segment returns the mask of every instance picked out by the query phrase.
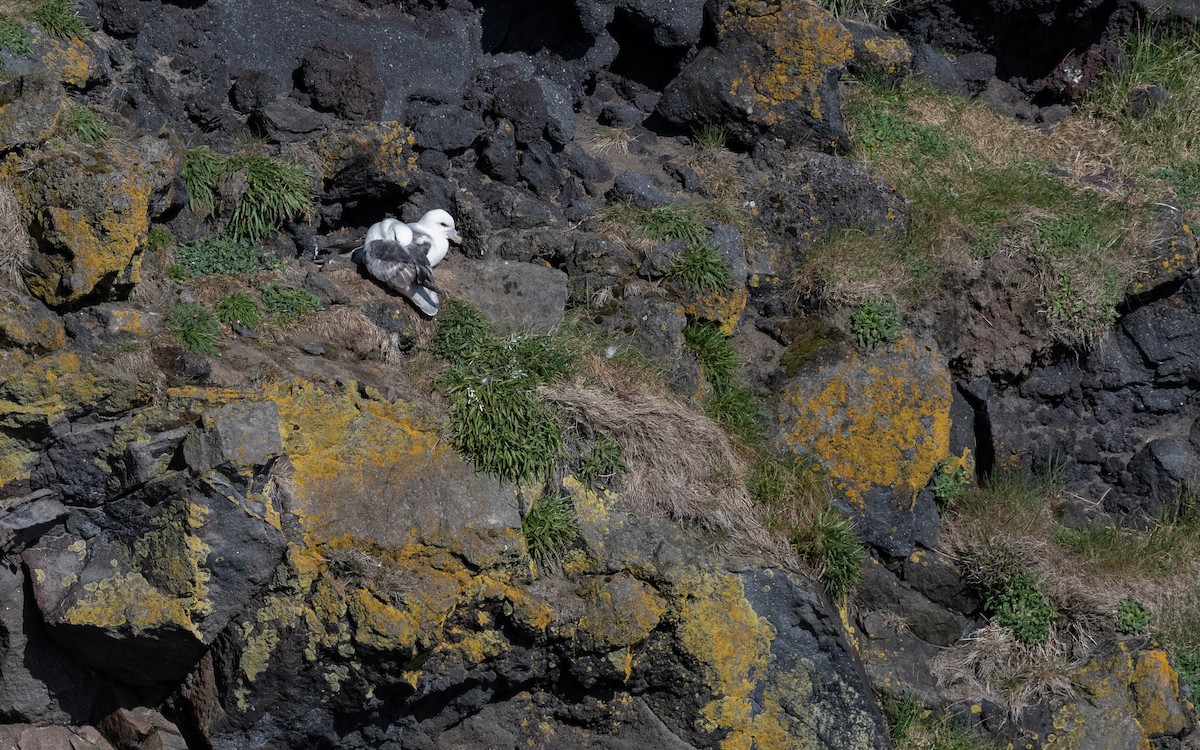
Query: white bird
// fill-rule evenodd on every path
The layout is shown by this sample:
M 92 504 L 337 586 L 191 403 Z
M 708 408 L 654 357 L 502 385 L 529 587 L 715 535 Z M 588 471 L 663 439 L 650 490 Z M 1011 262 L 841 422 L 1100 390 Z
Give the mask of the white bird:
M 432 318 L 438 312 L 440 291 L 433 281 L 432 270 L 447 254 L 450 242 L 461 243 L 462 239 L 455 228 L 453 219 L 447 211 L 436 209 L 427 213 L 416 223 L 406 224 L 395 219 L 385 219 L 369 227 L 361 246 L 352 257 L 363 266 L 370 275 L 407 298 L 423 313 Z

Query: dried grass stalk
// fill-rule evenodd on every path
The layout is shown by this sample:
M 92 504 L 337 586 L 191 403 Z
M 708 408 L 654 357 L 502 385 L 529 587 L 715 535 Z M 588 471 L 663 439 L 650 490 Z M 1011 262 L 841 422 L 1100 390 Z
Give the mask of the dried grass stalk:
M 21 219 L 19 201 L 12 189 L 5 185 L 0 185 L 0 286 L 15 288 L 21 284 L 21 274 L 29 268 L 29 257 L 32 250 L 32 240 Z
M 665 518 L 727 538 L 734 551 L 767 553 L 784 562 L 792 558 L 789 546 L 766 529 L 744 484 L 747 466 L 718 425 L 661 389 L 607 366 L 601 358 L 593 356 L 583 363 L 581 377 L 570 383 L 558 383 L 539 387 L 537 396 L 552 401 L 577 419 L 614 437 L 622 447 L 622 458 L 629 467 L 618 487 L 636 513 Z

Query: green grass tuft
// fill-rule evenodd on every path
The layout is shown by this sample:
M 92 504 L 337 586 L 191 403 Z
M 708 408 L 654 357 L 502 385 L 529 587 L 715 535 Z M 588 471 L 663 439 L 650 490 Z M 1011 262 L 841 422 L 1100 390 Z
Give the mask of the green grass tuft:
M 889 735 L 895 750 L 999 750 L 1000 745 L 984 737 L 974 734 L 962 727 L 953 716 L 943 715 L 939 716 L 927 709 L 911 696 L 900 696 L 884 692 L 880 702 Z
M 691 321 L 684 327 L 684 348 L 696 356 L 713 391 L 706 396 L 703 405 L 707 415 L 722 425 L 728 433 L 748 443 L 754 443 L 764 434 L 762 409 L 752 391 L 739 381 L 738 375 L 742 362 L 737 352 L 716 323 Z
M 216 345 L 222 332 L 221 326 L 217 319 L 208 309 L 197 303 L 181 303 L 172 307 L 167 316 L 166 321 L 167 328 L 173 333 L 181 346 L 191 352 L 216 357 L 220 352 Z
M 529 553 L 541 568 L 558 563 L 574 541 L 577 535 L 577 524 L 575 520 L 573 502 L 569 496 L 558 494 L 542 496 L 530 509 L 522 520 L 521 528 Z
M 175 250 L 175 262 L 181 271 L 176 276 L 182 277 L 221 274 L 251 276 L 264 270 L 281 267 L 281 263 L 277 258 L 258 247 L 247 242 L 227 237 L 216 237 L 200 241 L 185 243 Z
M 4 13 L 0 13 L 0 49 L 21 56 L 26 56 L 30 54 L 31 48 L 29 32 L 21 23 Z
M 732 286 L 732 270 L 729 263 L 719 251 L 704 244 L 693 244 L 677 257 L 670 267 L 669 273 L 671 277 L 679 279 L 696 294 L 729 290 Z
M 692 138 L 695 147 L 701 151 L 715 151 L 725 148 L 728 140 L 728 133 L 724 127 L 718 124 L 709 123 L 694 131 Z
M 622 473 L 628 471 L 629 467 L 622 457 L 622 449 L 620 443 L 608 436 L 599 436 L 592 445 L 590 452 L 581 457 L 580 464 L 577 474 L 581 480 L 595 486 L 600 486 Z
M 692 245 L 702 245 L 708 235 L 707 229 L 693 210 L 673 204 L 669 204 L 641 212 L 635 219 L 635 227 L 647 236 L 660 241 L 675 239 L 681 239 Z
M 244 292 L 233 292 L 220 299 L 216 306 L 216 313 L 219 320 L 224 323 L 240 323 L 251 328 L 257 327 L 263 320 L 263 310 L 254 298 Z
M 255 241 L 270 235 L 283 221 L 312 216 L 314 194 L 309 175 L 301 165 L 263 156 L 230 156 L 218 154 L 204 145 L 186 151 L 185 165 L 181 175 L 188 189 L 190 207 L 197 213 L 212 214 L 217 206 L 217 197 L 233 175 L 240 174 L 244 179 L 244 189 L 237 198 L 232 214 L 228 218 L 228 234 L 235 239 Z
M 568 372 L 575 353 L 557 337 L 516 336 L 498 337 L 478 312 L 465 302 L 451 300 L 441 309 L 431 350 L 449 364 L 449 369 L 437 377 L 436 383 L 450 399 L 449 421 L 454 445 L 474 462 L 479 471 L 523 482 L 547 479 L 564 452 L 564 433 L 556 411 L 533 393 L 537 386 Z
M 62 38 L 75 38 L 82 39 L 87 37 L 88 29 L 76 13 L 74 0 L 42 0 L 35 9 L 33 13 L 34 20 L 50 35 Z
M 277 282 L 272 282 L 263 286 L 260 291 L 263 305 L 267 310 L 275 314 L 277 321 L 281 323 L 288 323 L 307 313 L 319 311 L 323 309 L 319 299 L 306 290 L 286 288 Z
M 815 515 L 809 527 L 797 529 L 792 536 L 792 543 L 805 560 L 819 569 L 825 591 L 836 601 L 846 597 L 862 579 L 868 557 L 868 553 L 851 526 L 850 521 L 835 510 L 827 509 Z
M 108 126 L 95 112 L 85 105 L 77 104 L 72 106 L 66 120 L 66 127 L 84 143 L 98 147 L 103 145 L 110 135 Z

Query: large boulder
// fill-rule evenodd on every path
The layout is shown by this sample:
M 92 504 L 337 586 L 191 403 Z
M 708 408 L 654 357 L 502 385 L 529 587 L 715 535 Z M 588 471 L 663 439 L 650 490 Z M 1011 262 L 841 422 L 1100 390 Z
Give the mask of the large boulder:
M 140 279 L 141 262 L 151 218 L 169 206 L 172 184 L 183 165 L 183 145 L 174 137 L 145 136 L 129 144 L 113 139 L 104 151 L 89 149 L 62 151 L 45 156 L 18 182 L 18 191 L 31 208 L 34 220 L 31 230 L 37 245 L 24 276 L 30 292 L 52 307 L 123 298 Z
M 824 149 L 846 144 L 837 83 L 852 53 L 851 37 L 829 12 L 806 0 L 787 0 L 769 5 L 746 0 L 733 0 L 719 16 L 717 46 L 705 47 L 665 89 L 656 111 L 667 122 L 684 129 L 697 129 L 708 123 L 721 123 L 734 139 L 748 145 L 764 138 L 780 138 L 790 144 L 804 144 Z

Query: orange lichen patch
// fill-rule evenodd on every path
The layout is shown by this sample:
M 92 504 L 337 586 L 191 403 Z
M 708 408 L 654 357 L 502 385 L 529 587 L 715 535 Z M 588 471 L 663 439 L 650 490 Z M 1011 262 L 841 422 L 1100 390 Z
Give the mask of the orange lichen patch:
M 1131 684 L 1137 709 L 1137 719 L 1147 737 L 1180 735 L 1188 726 L 1187 716 L 1193 708 L 1188 700 L 1181 695 L 1179 675 L 1169 662 L 1166 652 L 1160 648 L 1138 652 L 1134 660 Z
M 146 318 L 145 314 L 136 310 L 130 309 L 126 310 L 108 310 L 107 330 L 112 333 L 124 332 L 141 337 L 149 336 L 153 331 Z
M 856 353 L 837 365 L 827 366 L 792 379 L 783 391 L 783 417 L 790 426 L 782 441 L 786 448 L 798 454 L 815 456 L 852 498 L 857 496 L 873 485 L 906 487 L 914 496 L 928 482 L 936 466 L 949 455 L 951 379 L 943 359 L 936 352 L 909 339 L 902 339 L 889 351 L 864 355 Z
M 908 44 L 902 39 L 873 37 L 862 40 L 861 44 L 856 44 L 853 53 L 855 63 L 867 70 L 879 74 L 885 75 L 892 74 L 905 70 L 910 66 L 912 54 Z
M 41 51 L 42 63 L 56 75 L 63 83 L 76 88 L 84 88 L 91 77 L 95 61 L 94 55 L 86 44 L 78 38 L 72 37 L 67 39 L 47 38 Z
M 1182 277 L 1195 271 L 1200 264 L 1200 245 L 1197 241 L 1190 226 L 1185 223 L 1180 227 L 1179 232 L 1163 245 L 1147 265 L 1140 277 L 1131 284 L 1130 288 L 1133 293 L 1145 292 L 1166 281 Z
M 418 635 L 422 632 L 422 627 L 411 610 L 406 609 L 402 610 L 383 602 L 368 590 L 360 589 L 348 600 L 349 611 L 356 624 L 355 633 L 355 640 L 363 646 L 380 650 L 400 650 L 409 651 L 415 647 Z
M 852 56 L 851 37 L 830 13 L 805 0 L 781 0 L 775 3 L 766 3 L 759 0 L 734 0 L 722 18 L 721 36 L 738 33 L 748 36 L 757 48 L 754 58 L 741 62 L 741 75 L 732 82 L 729 94 L 741 101 L 743 109 L 756 119 L 768 125 L 778 125 L 788 114 L 792 103 L 799 102 L 812 117 L 821 119 L 823 104 L 819 90 L 828 70 L 845 64 Z
M 724 335 L 732 335 L 734 329 L 739 321 L 748 301 L 748 289 L 743 285 L 730 292 L 712 292 L 699 296 L 681 308 L 679 312 L 691 318 L 710 320 L 719 324 Z
M 771 660 L 770 645 L 775 634 L 772 626 L 758 615 L 745 597 L 741 579 L 738 575 L 703 572 L 694 577 L 679 580 L 671 592 L 670 606 L 678 622 L 680 644 L 700 664 L 702 676 L 716 698 L 703 711 L 705 731 L 744 729 L 751 720 L 751 695 Z
M 578 592 L 585 603 L 583 615 L 569 629 L 573 638 L 586 648 L 596 650 L 611 650 L 640 643 L 657 627 L 666 609 L 663 599 L 648 585 L 630 577 L 618 577 L 606 582 L 594 577 L 585 581 Z

